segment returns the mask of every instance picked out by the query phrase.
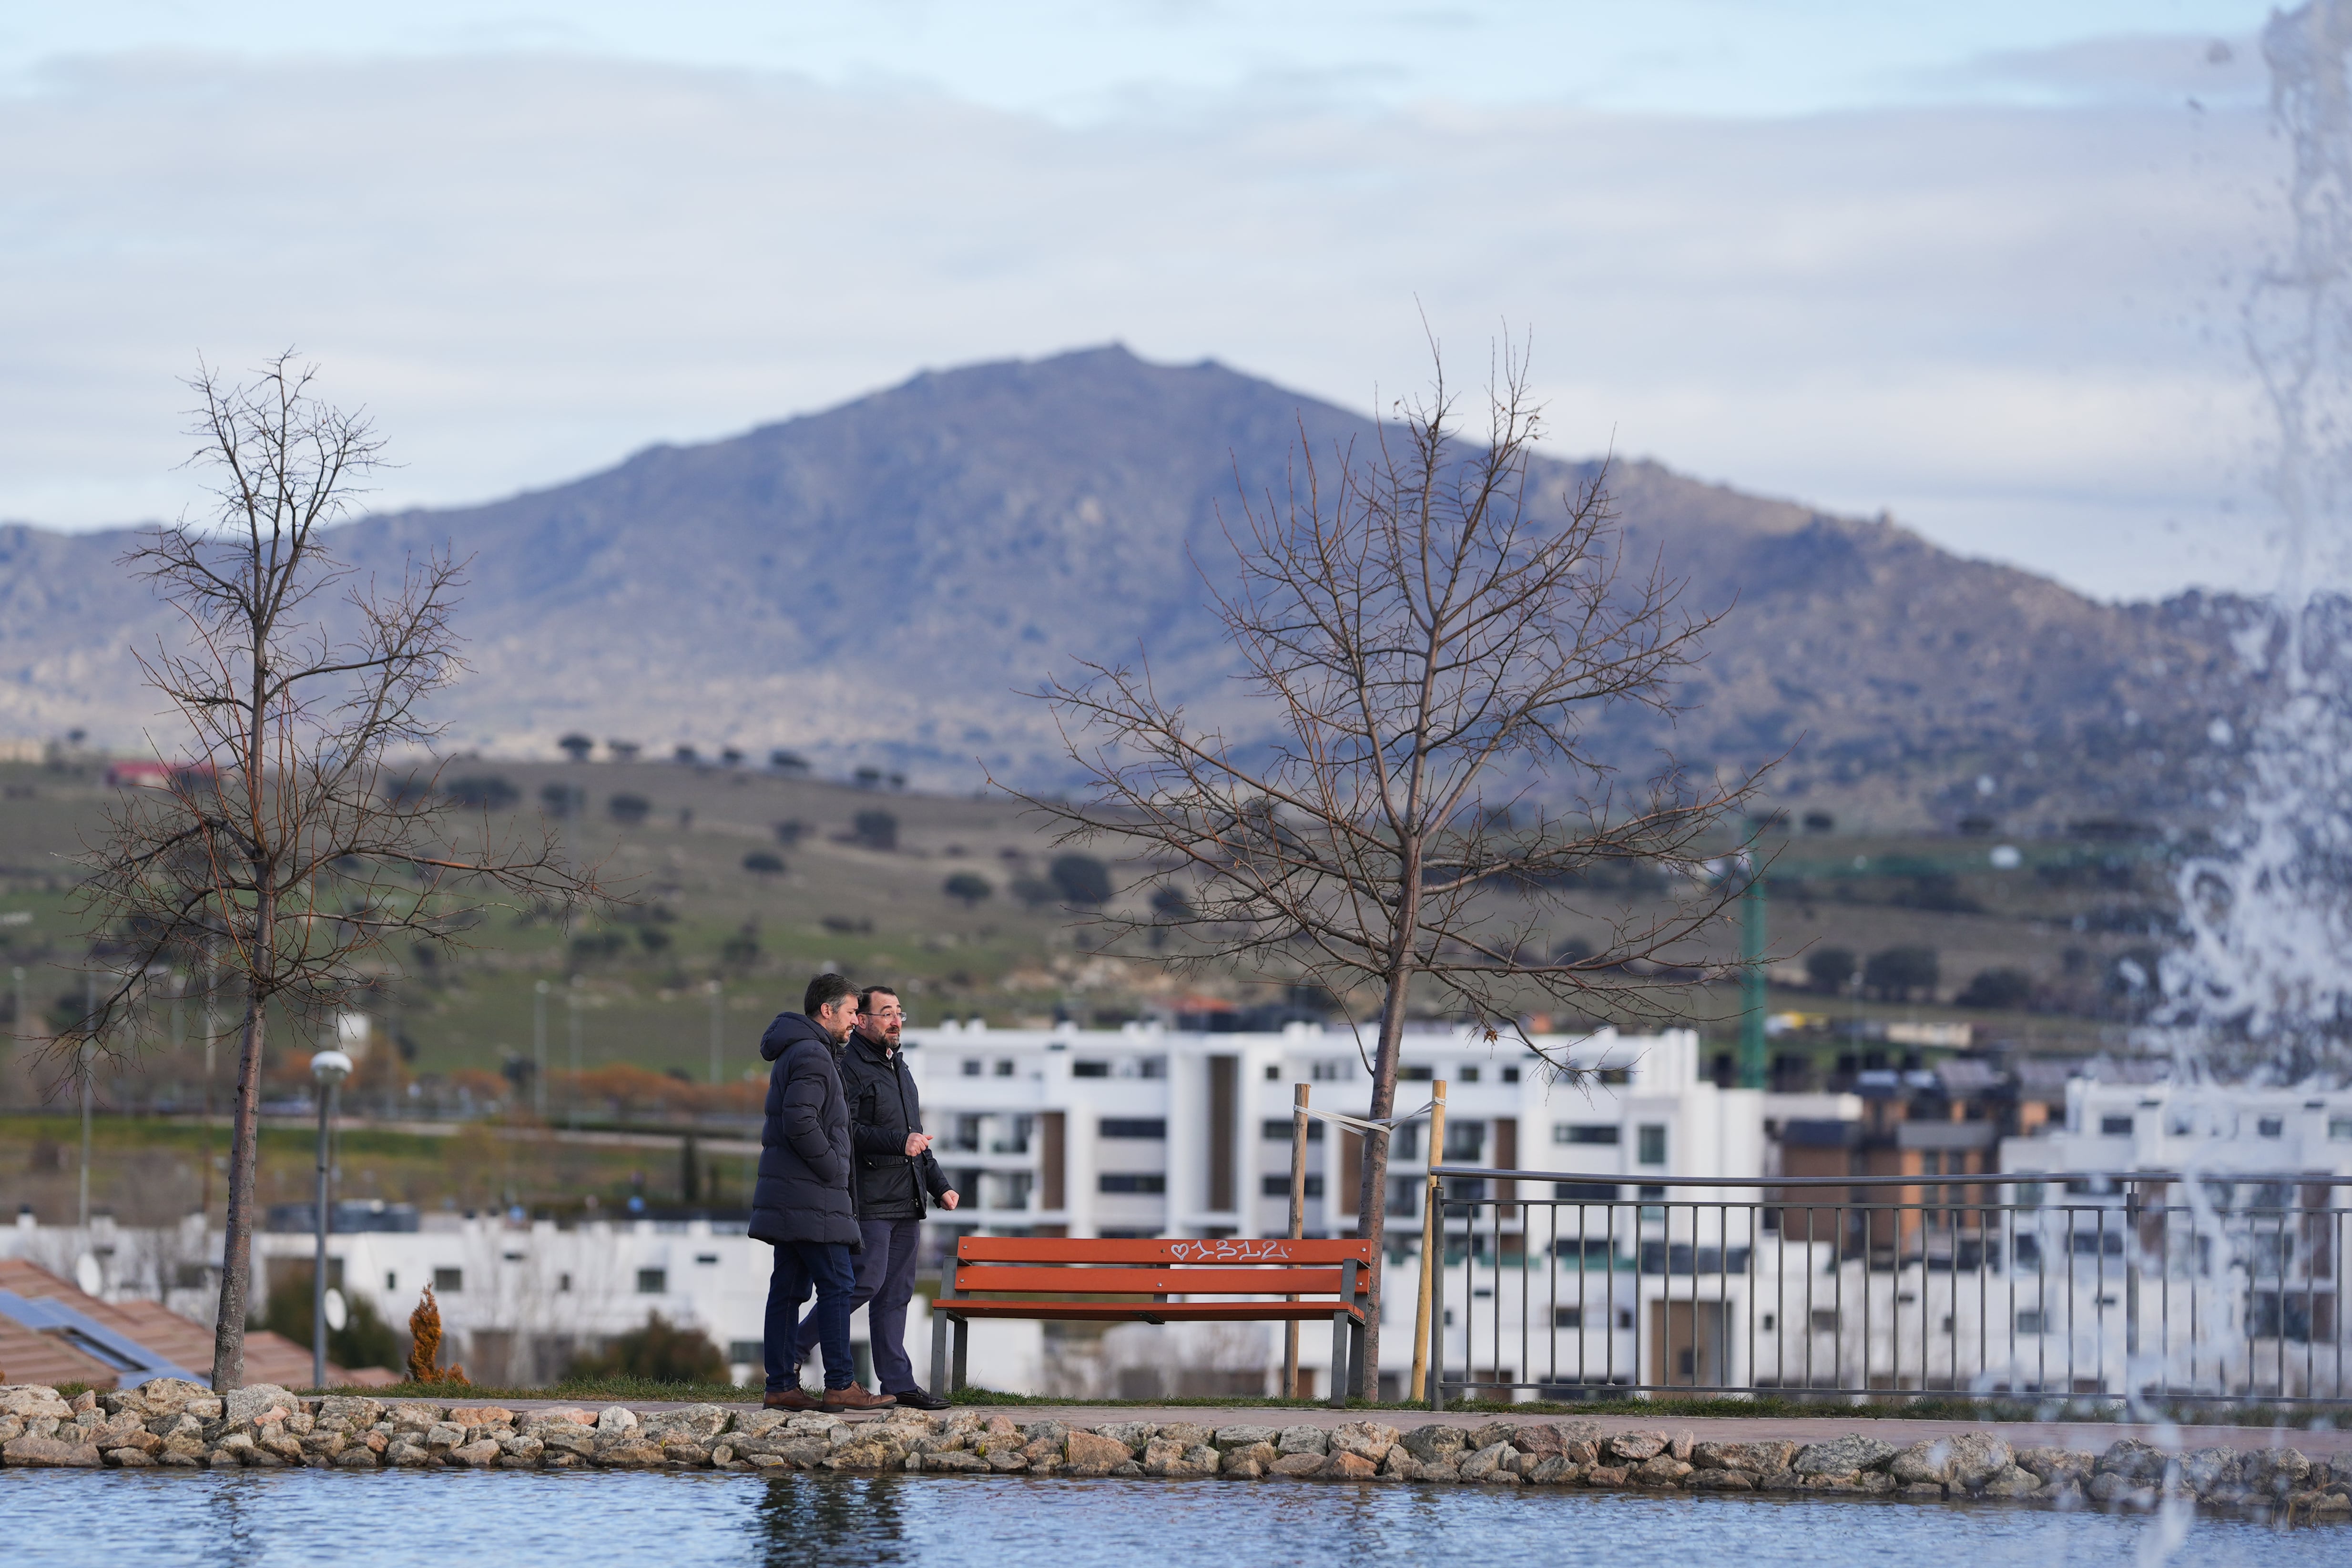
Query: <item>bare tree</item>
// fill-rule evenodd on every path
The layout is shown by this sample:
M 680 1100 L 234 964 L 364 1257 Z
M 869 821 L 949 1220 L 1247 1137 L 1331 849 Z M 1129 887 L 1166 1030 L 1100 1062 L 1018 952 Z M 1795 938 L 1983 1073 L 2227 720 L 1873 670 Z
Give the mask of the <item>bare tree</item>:
M 1484 444 L 1465 443 L 1442 368 L 1427 398 L 1402 404 L 1369 456 L 1342 447 L 1328 474 L 1302 441 L 1286 497 L 1243 498 L 1243 518 L 1225 531 L 1238 560 L 1231 587 L 1208 584 L 1255 709 L 1234 733 L 1200 724 L 1155 689 L 1149 668 L 1092 664 L 1043 692 L 1090 788 L 1076 802 L 1021 795 L 1062 826 L 1065 841 L 1121 840 L 1150 869 L 1097 924 L 1146 936 L 1165 962 L 1319 984 L 1338 994 L 1377 990 L 1380 1011 L 1369 1119 L 1393 1116 L 1400 1042 L 1417 980 L 1427 980 L 1437 1008 L 1527 1040 L 1515 1018 L 1541 997 L 1589 1018 L 1657 1021 L 1683 1014 L 1690 965 L 1737 889 L 1706 866 L 1755 781 L 1692 784 L 1671 764 L 1626 787 L 1592 740 L 1596 721 L 1621 710 L 1675 712 L 1674 685 L 1712 621 L 1679 614 L 1674 581 L 1629 570 L 1600 469 L 1549 506 L 1529 494 L 1528 458 L 1541 428 L 1520 354 L 1507 351 L 1487 390 Z M 1358 1233 L 1383 1238 L 1388 1135 L 1364 1140 Z M 1583 895 L 1634 867 L 1664 870 L 1683 890 L 1652 901 L 1589 907 Z M 1566 911 L 1600 925 L 1607 939 L 1560 949 L 1546 942 L 1549 921 Z M 1371 1364 L 1377 1365 L 1377 1272 Z
M 258 1105 L 266 1029 L 272 1012 L 310 1022 L 350 1002 L 394 940 L 448 945 L 484 901 L 574 902 L 603 897 L 593 872 L 564 863 L 551 831 L 517 837 L 497 831 L 486 812 L 470 828 L 447 816 L 433 774 L 410 772 L 402 753 L 420 754 L 439 731 L 423 705 L 464 669 L 448 619 L 461 572 L 446 556 L 408 564 L 398 585 L 383 589 L 334 560 L 330 532 L 380 458 L 381 445 L 364 418 L 324 405 L 310 390 L 315 372 L 281 354 L 240 385 L 205 368 L 189 384 L 199 398 L 193 464 L 211 473 L 211 514 L 163 528 L 123 559 L 181 614 L 185 637 L 140 655 L 143 676 L 176 712 L 187 748 L 167 790 L 129 792 L 110 809 L 79 894 L 93 931 L 114 947 L 110 990 L 49 1047 L 60 1062 L 89 1047 L 131 1051 L 152 1011 L 139 1005 L 150 975 L 195 958 L 243 1005 L 227 1188 L 226 1237 L 212 1377 L 218 1390 L 241 1386 L 249 1290 Z

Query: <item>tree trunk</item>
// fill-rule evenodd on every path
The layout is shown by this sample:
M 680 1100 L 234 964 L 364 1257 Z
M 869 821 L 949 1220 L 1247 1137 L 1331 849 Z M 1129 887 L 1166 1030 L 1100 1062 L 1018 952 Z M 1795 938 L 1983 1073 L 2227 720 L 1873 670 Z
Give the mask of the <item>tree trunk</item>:
M 229 1162 L 220 1302 L 216 1320 L 213 1380 L 215 1392 L 223 1393 L 243 1386 L 244 1342 L 248 1309 L 257 1156 L 258 1089 L 265 1033 L 265 1005 L 258 996 L 249 995 L 243 1027 Z
M 1381 1307 L 1384 1279 L 1385 1189 L 1390 1138 L 1386 1131 L 1373 1131 L 1364 1140 L 1359 1206 L 1358 1236 L 1370 1241 L 1372 1253 L 1364 1363 L 1370 1383 L 1369 1396 L 1378 1400 Z M 1411 969 L 1402 967 L 1391 976 L 1384 1001 L 1380 1038 L 1374 1059 L 1373 1086 L 1368 1119 L 1379 1122 L 1392 1113 Z

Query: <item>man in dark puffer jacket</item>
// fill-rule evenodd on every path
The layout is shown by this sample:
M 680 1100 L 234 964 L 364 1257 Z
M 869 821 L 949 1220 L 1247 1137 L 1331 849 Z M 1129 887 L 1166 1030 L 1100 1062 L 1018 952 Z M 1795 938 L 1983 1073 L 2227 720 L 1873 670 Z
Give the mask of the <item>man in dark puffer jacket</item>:
M 749 1233 L 774 1246 L 774 1261 L 765 1318 L 766 1407 L 791 1409 L 862 1410 L 894 1406 L 895 1399 L 869 1394 L 852 1382 L 848 1322 L 855 1283 L 849 1255 L 861 1240 L 850 1189 L 853 1160 L 846 1104 L 834 1054 L 853 1027 L 858 1002 L 850 984 L 836 973 L 814 979 L 804 993 L 804 1014 L 780 1014 L 762 1037 L 761 1055 L 773 1063 L 765 1110 L 761 1152 Z M 799 1308 L 814 1288 L 814 1317 L 824 1348 L 826 1390 L 821 1405 L 802 1391 L 795 1349 Z
M 837 1058 L 848 1102 L 856 1171 L 852 1183 L 863 1243 L 850 1306 L 866 1305 L 877 1386 L 906 1406 L 927 1410 L 947 1409 L 947 1403 L 917 1384 L 904 1344 L 906 1319 L 913 1292 L 920 1226 L 927 1199 L 952 1210 L 960 1201 L 929 1148 L 933 1139 L 923 1131 L 919 1098 L 900 1049 L 905 1013 L 897 993 L 886 985 L 863 988 L 854 1032 Z M 818 1326 L 813 1320 L 801 1325 L 797 1356 L 803 1361 L 816 1342 Z

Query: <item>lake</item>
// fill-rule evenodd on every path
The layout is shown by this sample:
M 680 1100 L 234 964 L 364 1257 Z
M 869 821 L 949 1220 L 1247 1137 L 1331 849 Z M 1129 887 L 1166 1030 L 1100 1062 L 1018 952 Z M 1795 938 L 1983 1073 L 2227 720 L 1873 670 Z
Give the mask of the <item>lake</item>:
M 1687 1568 L 1700 1554 L 1737 1551 L 1740 1568 L 1888 1563 L 1913 1567 L 1964 1554 L 1971 1568 L 2021 1564 L 2336 1565 L 2352 1560 L 2352 1526 L 2286 1528 L 2221 1519 L 2118 1518 L 1985 1506 L 1508 1490 L 1402 1485 L 1097 1482 L 1016 1478 L 777 1477 L 677 1473 L 69 1472 L 0 1470 L 0 1517 L 9 1564 L 235 1568 L 348 1560 L 375 1568 L 482 1563 L 769 1564 L 831 1568 L 896 1564 L 1153 1568 L 1177 1562 L 1339 1566 L 1447 1563 L 1467 1568 Z

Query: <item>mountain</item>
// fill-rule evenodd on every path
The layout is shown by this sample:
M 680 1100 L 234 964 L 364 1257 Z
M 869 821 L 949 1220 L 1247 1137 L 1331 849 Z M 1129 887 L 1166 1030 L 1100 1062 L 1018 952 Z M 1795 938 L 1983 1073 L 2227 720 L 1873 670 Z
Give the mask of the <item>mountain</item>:
M 979 757 L 1003 774 L 1047 783 L 1061 773 L 1049 715 L 1021 694 L 1081 656 L 1120 660 L 1146 648 L 1164 689 L 1214 707 L 1232 665 L 1193 564 L 1216 571 L 1239 490 L 1278 489 L 1302 437 L 1319 452 L 1375 435 L 1370 421 L 1213 363 L 1157 366 L 1116 347 L 925 374 L 843 406 L 702 446 L 649 447 L 604 473 L 483 506 L 367 516 L 339 530 L 339 554 L 362 571 L 396 575 L 404 558 L 446 546 L 472 561 L 459 622 L 473 673 L 445 700 L 453 748 L 544 755 L 569 731 L 647 745 L 794 749 L 828 772 L 874 765 L 938 788 L 972 788 Z M 1615 727 L 1606 743 L 1633 768 L 1669 747 L 1689 765 L 1737 768 L 1787 752 L 1772 795 L 1906 824 L 1959 815 L 2138 814 L 2193 805 L 2212 784 L 2211 719 L 2234 713 L 2235 671 L 2211 605 L 2104 606 L 2028 573 L 1948 554 L 1889 521 L 1844 518 L 1697 481 L 1638 460 L 1612 470 L 1628 546 L 1685 580 L 1684 608 L 1723 615 L 1678 724 Z M 157 720 L 128 650 L 171 630 L 168 615 L 116 564 L 131 532 L 65 535 L 16 524 L 0 529 L 0 733 L 47 737 L 75 728 L 124 748 Z M 1545 459 L 1535 477 L 1553 504 L 1591 466 Z

